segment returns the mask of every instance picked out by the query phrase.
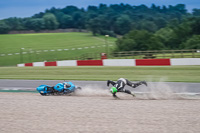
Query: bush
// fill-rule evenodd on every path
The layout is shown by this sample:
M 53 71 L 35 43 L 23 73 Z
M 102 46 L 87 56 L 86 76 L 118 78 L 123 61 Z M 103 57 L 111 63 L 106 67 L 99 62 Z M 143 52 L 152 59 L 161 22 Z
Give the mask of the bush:
M 200 35 L 194 35 L 185 42 L 181 44 L 180 48 L 185 49 L 200 49 Z
M 10 30 L 9 24 L 8 26 L 4 21 L 0 21 L 0 34 L 7 34 Z

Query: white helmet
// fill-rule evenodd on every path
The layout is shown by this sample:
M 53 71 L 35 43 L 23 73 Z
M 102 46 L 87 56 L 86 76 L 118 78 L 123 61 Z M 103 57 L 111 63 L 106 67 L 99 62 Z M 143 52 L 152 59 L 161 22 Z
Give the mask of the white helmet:
M 64 83 L 64 87 L 68 88 L 72 86 L 68 83 Z

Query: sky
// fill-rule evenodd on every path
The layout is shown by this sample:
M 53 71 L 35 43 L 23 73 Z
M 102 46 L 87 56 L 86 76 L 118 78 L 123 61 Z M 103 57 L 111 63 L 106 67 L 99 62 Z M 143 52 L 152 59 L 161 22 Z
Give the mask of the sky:
M 149 7 L 153 4 L 158 5 L 156 6 L 161 6 L 166 5 L 164 6 L 180 4 L 185 4 L 188 11 L 190 12 L 193 10 L 192 9 L 196 8 L 200 9 L 200 0 L 0 0 L 0 20 L 3 19 L 11 17 L 22 17 L 20 18 L 26 17 L 30 17 L 35 14 L 40 12 L 44 12 L 46 8 L 47 9 L 50 9 L 51 7 L 62 8 L 71 5 L 75 6 L 79 8 L 86 8 L 90 5 L 98 6 L 101 3 L 109 5 L 112 4 L 119 4 L 121 3 L 133 5 L 137 6 L 143 4 Z

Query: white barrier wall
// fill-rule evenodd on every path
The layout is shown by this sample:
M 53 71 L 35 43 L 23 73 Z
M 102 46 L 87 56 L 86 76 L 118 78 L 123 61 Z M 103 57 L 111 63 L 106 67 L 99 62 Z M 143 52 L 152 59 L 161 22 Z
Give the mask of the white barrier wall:
M 45 63 L 43 62 L 33 62 L 33 66 L 45 66 Z
M 64 61 L 57 61 L 57 66 L 77 66 L 77 61 L 75 60 L 68 60 Z
M 106 66 L 136 66 L 135 63 L 135 59 L 104 59 L 103 61 L 103 65 Z
M 21 64 L 17 64 L 17 67 L 34 66 L 139 66 L 143 65 L 148 66 L 148 65 L 152 66 L 153 65 L 151 64 L 159 66 L 164 64 L 163 63 L 164 61 L 165 65 L 169 65 L 167 66 L 173 65 L 171 66 L 180 65 L 200 65 L 200 58 L 176 58 L 172 59 L 112 59 L 94 60 L 67 60 L 63 61 L 45 62 L 37 62 Z
M 200 58 L 173 58 L 175 59 L 170 59 L 171 65 L 200 65 Z
M 24 67 L 26 65 L 24 64 L 17 64 L 17 67 Z

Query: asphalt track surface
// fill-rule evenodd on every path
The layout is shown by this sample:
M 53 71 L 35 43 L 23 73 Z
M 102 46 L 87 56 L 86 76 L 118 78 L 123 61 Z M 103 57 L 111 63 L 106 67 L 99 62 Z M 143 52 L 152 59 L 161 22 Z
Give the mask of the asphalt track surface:
M 82 87 L 83 89 L 75 94 L 70 96 L 42 96 L 37 93 L 32 93 L 22 92 L 18 93 L 8 92 L 0 92 L 0 132 L 3 133 L 80 133 L 199 133 L 200 129 L 200 112 L 199 83 L 166 83 L 160 82 L 153 83 L 149 82 L 149 87 L 141 86 L 132 90 L 139 93 L 134 97 L 121 93 L 117 94 L 120 99 L 114 99 L 109 92 L 105 81 L 72 81 L 73 83 Z M 0 80 L 0 88 L 3 90 L 21 90 L 35 90 L 36 87 L 42 84 L 54 85 L 59 82 L 63 82 L 64 81 L 44 80 Z M 184 96 L 174 95 L 174 92 L 180 93 L 184 92 L 198 94 L 196 95 Z M 138 92 L 146 92 L 148 91 L 154 95 L 146 96 Z
M 57 84 L 57 83 L 61 83 L 65 81 L 63 80 L 14 80 L 4 79 L 0 79 L 0 90 L 35 90 L 38 86 L 43 84 L 53 86 Z M 200 93 L 200 83 L 192 83 L 174 82 L 147 82 L 151 88 L 154 88 L 162 90 L 163 88 L 163 90 L 167 89 L 177 93 Z M 73 81 L 69 80 L 76 85 L 84 88 L 89 86 L 90 88 L 99 89 L 97 88 L 106 89 L 110 88 L 108 86 L 107 88 L 106 81 Z M 137 88 L 133 89 L 127 86 L 124 88 L 139 92 L 148 92 L 149 90 L 149 88 L 145 88 L 144 86 L 140 86 Z

